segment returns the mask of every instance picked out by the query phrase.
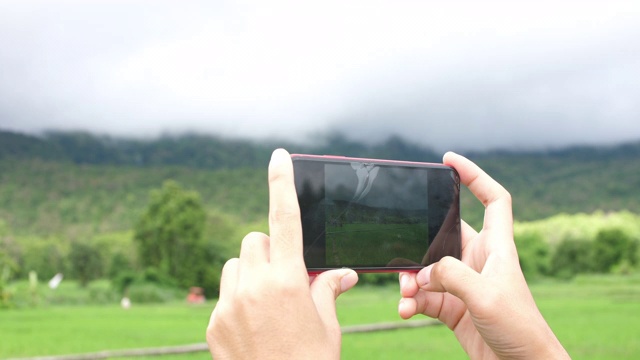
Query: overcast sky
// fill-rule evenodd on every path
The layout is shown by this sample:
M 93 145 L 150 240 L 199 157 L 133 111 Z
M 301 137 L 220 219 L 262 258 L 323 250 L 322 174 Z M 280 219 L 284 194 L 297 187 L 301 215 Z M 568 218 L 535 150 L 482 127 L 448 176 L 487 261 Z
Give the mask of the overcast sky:
M 195 131 L 249 138 L 282 138 L 307 142 L 319 133 L 340 129 L 356 140 L 377 141 L 393 133 L 437 149 L 539 148 L 579 144 L 605 144 L 640 139 L 640 1 L 352 1 L 116 1 L 46 1 L 0 0 L 0 129 L 36 132 L 46 129 L 83 130 L 126 136 L 155 136 L 167 132 Z

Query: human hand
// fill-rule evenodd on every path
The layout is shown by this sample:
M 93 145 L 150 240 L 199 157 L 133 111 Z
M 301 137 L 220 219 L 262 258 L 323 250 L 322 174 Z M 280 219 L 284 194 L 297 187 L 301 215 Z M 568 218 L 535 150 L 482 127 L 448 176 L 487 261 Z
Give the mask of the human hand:
M 398 310 L 400 317 L 407 319 L 416 314 L 423 314 L 440 320 L 452 330 L 463 348 L 471 358 L 503 358 L 552 359 L 569 357 L 538 310 L 521 270 L 513 236 L 513 224 L 510 194 L 504 188 L 468 159 L 453 153 L 446 153 L 443 163 L 456 168 L 462 181 L 485 206 L 485 216 L 483 228 L 478 234 L 467 224 L 462 221 L 462 256 L 461 261 L 451 257 L 446 257 L 416 273 L 400 273 L 401 299 Z
M 207 332 L 207 340 L 212 356 L 216 359 L 304 359 L 308 358 L 319 359 L 340 358 L 341 330 L 336 316 L 335 299 L 356 284 L 358 278 L 356 273 L 349 269 L 330 270 L 309 279 L 303 258 L 301 219 L 294 183 L 293 170 L 290 155 L 280 148 L 273 153 L 269 167 L 269 222 L 270 236 L 260 233 L 250 233 L 243 239 L 239 258 L 230 259 L 223 267 L 219 300 L 212 313 Z

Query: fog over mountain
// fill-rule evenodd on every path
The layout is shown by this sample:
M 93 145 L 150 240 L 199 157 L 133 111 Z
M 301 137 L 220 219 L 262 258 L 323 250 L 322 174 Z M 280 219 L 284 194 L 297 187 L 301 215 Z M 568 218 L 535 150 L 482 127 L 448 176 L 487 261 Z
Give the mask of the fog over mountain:
M 280 138 L 302 142 L 313 141 L 315 135 L 337 130 L 358 141 L 379 141 L 393 134 L 438 149 L 454 148 L 476 150 L 496 148 L 532 149 L 580 144 L 607 144 L 640 139 L 640 2 L 628 1 L 538 1 L 534 2 L 482 1 L 327 1 L 314 3 L 290 1 L 90 1 L 27 1 L 11 0 L 0 3 L 0 128 L 35 133 L 48 129 L 81 130 L 127 137 L 148 137 L 170 132 L 199 132 L 254 139 Z

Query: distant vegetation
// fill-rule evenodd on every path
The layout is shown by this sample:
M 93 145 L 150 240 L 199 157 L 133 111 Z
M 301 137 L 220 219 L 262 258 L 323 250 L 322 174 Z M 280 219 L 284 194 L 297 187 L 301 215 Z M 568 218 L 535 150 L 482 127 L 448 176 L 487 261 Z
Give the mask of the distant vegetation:
M 314 147 L 282 142 L 264 143 L 197 135 L 166 137 L 154 140 L 131 140 L 96 136 L 85 133 L 49 133 L 41 137 L 0 131 L 0 215 L 15 232 L 31 234 L 63 234 L 67 236 L 82 236 L 112 231 L 124 231 L 129 229 L 146 204 L 150 190 L 159 187 L 165 180 L 172 179 L 200 193 L 206 209 L 252 221 L 263 217 L 267 208 L 266 168 L 272 149 L 281 146 L 286 147 L 290 152 L 328 154 L 422 161 L 440 161 L 441 155 L 428 148 L 393 136 L 381 143 L 365 144 L 352 141 L 339 134 L 324 136 Z M 514 213 L 517 220 L 536 220 L 562 213 L 629 210 L 640 214 L 640 142 L 611 147 L 575 147 L 550 151 L 528 152 L 498 151 L 466 154 L 506 187 L 514 196 Z M 480 226 L 482 217 L 482 207 L 469 193 L 463 193 L 463 216 L 471 225 Z
M 303 145 L 277 141 L 261 142 L 196 135 L 165 137 L 153 140 L 120 139 L 81 133 L 48 133 L 40 137 L 0 131 L 0 293 L 3 279 L 22 278 L 33 268 L 43 280 L 60 271 L 83 282 L 80 275 L 94 269 L 78 269 L 82 259 L 91 257 L 100 262 L 96 277 L 117 279 L 122 284 L 130 280 L 117 269 L 139 270 L 144 266 L 135 249 L 133 229 L 149 208 L 152 190 L 160 189 L 168 179 L 199 195 L 205 216 L 202 235 L 219 260 L 237 255 L 238 245 L 245 233 L 251 230 L 266 231 L 267 198 L 266 168 L 272 149 L 283 146 L 292 152 L 341 155 L 421 161 L 440 161 L 441 155 L 428 148 L 393 136 L 380 143 L 366 144 L 352 141 L 337 133 L 318 138 L 316 145 Z M 608 271 L 634 267 L 638 257 L 609 257 L 617 264 L 575 269 L 561 266 L 562 260 L 553 260 L 559 250 L 566 251 L 569 256 L 587 256 L 592 265 L 596 247 L 608 242 L 632 252 L 640 234 L 627 224 L 639 220 L 634 214 L 640 211 L 640 142 L 610 147 L 580 147 L 534 152 L 497 151 L 467 154 L 513 194 L 517 238 L 526 257 L 539 259 L 522 265 L 530 276 L 572 276 L 577 272 Z M 477 229 L 482 225 L 483 208 L 466 190 L 462 198 L 462 217 Z M 144 282 L 163 282 L 163 275 L 148 269 L 138 273 Z M 621 212 L 618 220 L 614 221 L 610 212 Z M 622 236 L 629 240 L 614 242 Z M 618 228 L 622 233 L 610 235 Z
M 640 215 L 624 211 L 615 213 L 596 212 L 592 214 L 559 214 L 546 219 L 528 222 L 516 222 L 514 226 L 515 239 L 520 257 L 521 266 L 527 278 L 532 279 L 548 276 L 552 276 L 567 279 L 579 274 L 590 273 L 608 273 L 629 274 L 636 268 L 640 259 Z

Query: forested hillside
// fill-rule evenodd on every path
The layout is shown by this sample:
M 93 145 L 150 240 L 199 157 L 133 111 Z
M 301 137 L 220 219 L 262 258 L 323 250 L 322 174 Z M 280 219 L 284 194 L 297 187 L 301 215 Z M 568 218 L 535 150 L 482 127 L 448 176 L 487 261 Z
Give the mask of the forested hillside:
M 161 301 L 169 295 L 156 286 L 187 287 L 194 283 L 203 286 L 207 294 L 216 296 L 222 262 L 237 254 L 243 236 L 250 231 L 267 231 L 268 191 L 266 177 L 268 160 L 273 149 L 282 146 L 294 152 L 424 161 L 440 161 L 441 154 L 396 137 L 377 144 L 356 143 L 336 134 L 322 138 L 312 147 L 281 142 L 265 143 L 192 135 L 146 140 L 115 139 L 83 133 L 51 133 L 41 137 L 0 131 L 0 265 L 3 274 L 0 278 L 0 307 L 18 306 L 28 300 L 11 300 L 16 291 L 2 287 L 13 279 L 26 278 L 31 271 L 46 279 L 60 273 L 85 285 L 96 279 L 110 279 L 109 296 L 131 287 L 130 295 L 137 301 Z M 640 206 L 640 143 L 605 148 L 579 147 L 543 152 L 493 152 L 466 153 L 513 193 L 516 239 L 526 277 L 551 276 L 567 277 L 590 271 L 626 271 L 637 264 L 638 227 L 623 226 L 627 222 L 636 222 Z M 467 190 L 462 195 L 462 217 L 477 229 L 482 225 L 483 208 Z M 603 249 L 617 249 L 607 260 L 601 256 Z M 591 213 L 595 215 L 562 217 L 559 213 Z M 558 220 L 563 224 L 563 235 L 555 236 Z M 363 281 L 388 280 L 392 277 L 365 277 Z M 632 211 L 613 214 L 610 218 L 606 213 L 620 210 Z M 610 223 L 615 229 L 603 227 L 603 222 Z M 538 223 L 521 222 L 549 218 Z M 188 276 L 177 271 L 188 268 Z
M 38 159 L 70 162 L 76 164 L 111 165 L 122 165 L 140 167 L 147 167 L 173 165 L 202 169 L 213 169 L 251 167 L 255 168 L 262 167 L 267 163 L 272 149 L 285 146 L 290 152 L 378 157 L 422 161 L 438 161 L 441 157 L 428 148 L 421 147 L 394 136 L 379 144 L 369 145 L 352 141 L 338 133 L 318 136 L 315 145 L 303 145 L 282 141 L 270 141 L 258 142 L 201 135 L 167 136 L 152 140 L 128 139 L 99 136 L 81 132 L 51 132 L 39 137 L 0 131 L 0 158 Z
M 14 232 L 23 234 L 83 236 L 103 232 L 129 230 L 147 202 L 149 190 L 160 187 L 164 180 L 174 179 L 187 188 L 198 190 L 208 211 L 229 215 L 245 223 L 263 218 L 267 208 L 266 168 L 272 148 L 283 146 L 294 152 L 347 155 L 423 161 L 439 161 L 441 154 L 393 136 L 384 142 L 369 145 L 351 141 L 338 134 L 328 136 L 316 146 L 283 143 L 260 143 L 243 140 L 191 135 L 147 140 L 116 139 L 83 133 L 48 133 L 43 138 L 0 131 L 0 216 Z M 514 152 L 504 151 L 467 154 L 510 190 L 514 198 L 514 212 L 517 220 L 532 220 L 544 218 L 562 212 L 570 213 L 621 210 L 640 211 L 640 142 L 611 147 L 576 147 L 544 152 Z M 474 225 L 481 225 L 482 207 L 466 192 L 463 196 L 463 216 Z

